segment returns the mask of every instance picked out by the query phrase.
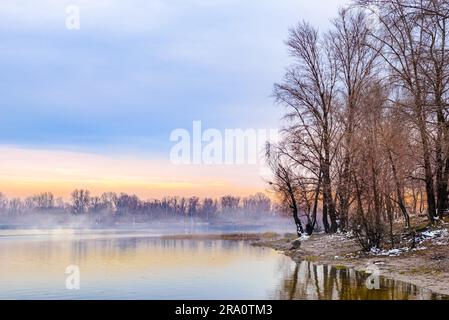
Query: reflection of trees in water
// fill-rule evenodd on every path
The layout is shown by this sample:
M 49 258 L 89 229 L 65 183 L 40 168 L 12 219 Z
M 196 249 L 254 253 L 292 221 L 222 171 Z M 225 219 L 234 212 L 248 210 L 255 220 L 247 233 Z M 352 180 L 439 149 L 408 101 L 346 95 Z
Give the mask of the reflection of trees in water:
M 366 284 L 366 280 L 370 274 L 358 272 L 352 269 L 343 269 L 322 265 L 318 265 L 305 261 L 295 265 L 293 271 L 289 263 L 284 265 L 284 276 L 274 295 L 275 298 L 283 300 L 381 300 L 440 299 L 440 296 L 421 289 L 413 285 L 383 278 L 380 279 L 380 289 L 369 290 Z

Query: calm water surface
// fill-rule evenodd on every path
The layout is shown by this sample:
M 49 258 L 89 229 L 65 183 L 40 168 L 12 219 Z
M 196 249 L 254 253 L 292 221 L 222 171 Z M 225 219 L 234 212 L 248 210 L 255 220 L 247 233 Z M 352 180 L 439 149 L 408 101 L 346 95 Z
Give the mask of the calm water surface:
M 0 232 L 0 299 L 436 299 L 443 298 L 411 285 L 381 279 L 381 290 L 368 290 L 365 285 L 367 275 L 349 270 L 340 270 L 305 262 L 298 265 L 286 257 L 269 249 L 253 247 L 243 241 L 203 240 L 164 240 L 141 232 L 73 232 L 61 231 L 49 233 L 41 231 L 35 232 Z M 80 290 L 67 290 L 65 285 L 66 277 L 65 270 L 68 265 L 78 265 L 81 273 Z

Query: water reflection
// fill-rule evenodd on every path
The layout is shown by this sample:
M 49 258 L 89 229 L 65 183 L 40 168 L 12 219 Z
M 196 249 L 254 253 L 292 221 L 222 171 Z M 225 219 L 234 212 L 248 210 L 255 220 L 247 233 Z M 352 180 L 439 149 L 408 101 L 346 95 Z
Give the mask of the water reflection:
M 262 299 L 267 297 L 267 293 L 280 282 L 280 276 L 276 271 L 281 260 L 289 263 L 289 259 L 267 249 L 255 248 L 243 242 L 216 240 L 173 240 L 130 235 L 126 237 L 109 237 L 103 235 L 87 239 L 76 237 L 0 238 L 0 298 L 7 299 Z M 81 291 L 69 291 L 65 289 L 65 268 L 69 265 L 79 265 L 81 273 Z
M 365 282 L 370 275 L 368 273 L 358 272 L 352 269 L 340 268 L 332 267 L 324 265 L 318 265 L 308 261 L 304 261 L 292 267 L 286 264 L 281 267 L 284 277 L 272 298 L 286 300 L 354 300 L 426 300 L 445 299 L 445 297 L 420 288 L 414 285 L 398 281 L 387 279 L 380 277 L 379 282 L 380 286 L 379 289 L 369 289 Z
M 305 262 L 297 264 L 287 257 L 272 250 L 250 246 L 248 242 L 217 240 L 177 240 L 156 238 L 132 233 L 115 235 L 100 233 L 91 234 L 26 237 L 0 237 L 0 299 L 268 299 L 435 299 L 440 297 L 410 285 L 381 279 L 381 290 L 368 290 L 365 285 L 367 275 L 344 269 L 337 269 Z M 76 291 L 65 289 L 65 268 L 69 265 L 79 265 L 81 274 L 81 289 Z

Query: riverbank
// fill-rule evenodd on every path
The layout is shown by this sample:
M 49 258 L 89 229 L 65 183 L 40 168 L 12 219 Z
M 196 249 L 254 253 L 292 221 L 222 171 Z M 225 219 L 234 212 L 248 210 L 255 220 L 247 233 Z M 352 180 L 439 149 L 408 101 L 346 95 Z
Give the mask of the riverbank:
M 305 260 L 320 264 L 350 268 L 360 271 L 366 271 L 368 267 L 376 266 L 382 276 L 391 279 L 407 282 L 439 294 L 449 295 L 449 234 L 447 228 L 440 229 L 426 232 L 414 250 L 406 247 L 388 250 L 366 253 L 362 253 L 354 238 L 343 235 L 328 235 L 322 234 L 314 235 L 306 239 L 302 239 L 300 249 L 294 249 L 292 244 L 294 240 L 293 236 L 267 240 L 261 239 L 253 243 L 253 245 L 272 248 L 285 254 L 297 262 Z

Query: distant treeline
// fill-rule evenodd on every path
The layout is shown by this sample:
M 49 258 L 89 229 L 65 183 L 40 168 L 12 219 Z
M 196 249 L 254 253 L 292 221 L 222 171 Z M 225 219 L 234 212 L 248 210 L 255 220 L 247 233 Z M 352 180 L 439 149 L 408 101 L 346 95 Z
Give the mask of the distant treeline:
M 99 196 L 93 196 L 88 190 L 78 189 L 73 191 L 69 202 L 65 202 L 62 198 L 56 198 L 51 192 L 46 192 L 22 199 L 18 198 L 8 199 L 0 192 L 0 214 L 4 216 L 22 216 L 28 213 L 61 213 L 77 215 L 104 214 L 121 216 L 132 215 L 144 215 L 156 218 L 182 217 L 211 218 L 220 215 L 236 215 L 253 216 L 282 214 L 282 210 L 264 194 L 260 193 L 247 197 L 240 197 L 229 195 L 224 196 L 218 199 L 193 197 L 167 197 L 157 200 L 142 200 L 138 196 L 121 193 L 106 192 Z

